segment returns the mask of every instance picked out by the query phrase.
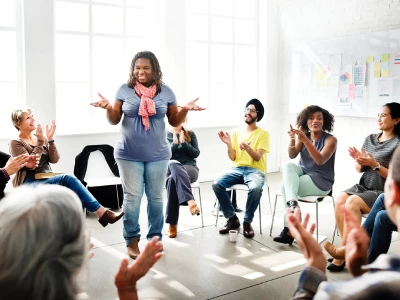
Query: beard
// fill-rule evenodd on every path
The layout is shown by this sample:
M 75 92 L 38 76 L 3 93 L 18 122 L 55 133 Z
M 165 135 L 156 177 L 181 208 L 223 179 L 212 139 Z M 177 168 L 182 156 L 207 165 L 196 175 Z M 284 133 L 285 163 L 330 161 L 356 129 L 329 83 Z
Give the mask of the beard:
M 257 117 L 251 118 L 250 116 L 251 119 L 247 121 L 246 119 L 245 122 L 246 123 L 249 125 L 250 125 L 257 121 Z

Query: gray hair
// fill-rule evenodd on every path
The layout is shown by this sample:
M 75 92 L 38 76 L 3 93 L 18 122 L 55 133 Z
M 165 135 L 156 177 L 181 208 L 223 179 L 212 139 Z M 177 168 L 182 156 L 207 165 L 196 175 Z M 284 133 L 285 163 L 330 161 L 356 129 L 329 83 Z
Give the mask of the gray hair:
M 82 206 L 78 196 L 67 188 L 55 185 L 40 185 L 36 188 L 26 187 L 20 187 L 0 201 L 0 291 L 1 299 L 68 300 L 75 299 L 77 292 L 76 276 L 86 260 L 88 243 L 85 236 L 83 219 Z
M 23 113 L 33 114 L 34 110 L 30 108 L 26 108 L 24 109 L 16 109 L 12 111 L 11 118 L 13 124 L 16 129 L 19 130 L 19 127 L 18 127 L 22 120 L 21 119 Z

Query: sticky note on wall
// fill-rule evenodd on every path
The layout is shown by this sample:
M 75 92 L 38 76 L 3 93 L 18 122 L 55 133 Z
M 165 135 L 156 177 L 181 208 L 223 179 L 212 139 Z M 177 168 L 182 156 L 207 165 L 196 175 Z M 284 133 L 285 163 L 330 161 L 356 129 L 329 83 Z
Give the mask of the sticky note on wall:
M 370 63 L 374 61 L 374 56 L 370 55 L 372 56 L 368 56 L 367 61 L 367 63 Z
M 374 71 L 380 71 L 381 69 L 381 63 L 379 62 L 375 62 L 374 65 Z
M 375 72 L 374 70 L 374 78 L 379 78 L 381 74 L 381 71 L 380 70 L 376 70 Z
M 390 59 L 390 54 L 383 54 L 381 58 L 381 61 L 384 62 L 388 62 Z
M 381 77 L 389 77 L 389 70 L 381 70 Z

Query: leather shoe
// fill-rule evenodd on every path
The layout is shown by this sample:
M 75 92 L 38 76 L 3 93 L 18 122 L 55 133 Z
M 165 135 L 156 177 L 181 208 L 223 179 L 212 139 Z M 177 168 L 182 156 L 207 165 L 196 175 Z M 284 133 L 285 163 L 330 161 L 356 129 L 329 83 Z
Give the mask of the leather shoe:
M 236 229 L 240 227 L 240 222 L 236 215 L 233 217 L 228 219 L 228 220 L 224 227 L 219 230 L 220 235 L 221 234 L 225 234 L 229 233 L 229 229 L 230 230 Z
M 287 244 L 292 245 L 294 238 L 292 236 L 288 235 L 289 231 L 288 227 L 284 227 L 284 228 L 279 235 L 279 236 L 273 238 L 273 241 L 284 244 Z
M 331 271 L 332 272 L 339 272 L 343 271 L 345 266 L 345 262 L 341 265 L 336 265 L 332 263 L 329 264 L 327 268 L 327 270 Z
M 337 247 L 332 244 L 328 241 L 327 240 L 324 244 L 324 247 L 325 249 L 333 258 L 338 259 L 344 259 L 345 257 L 345 246 Z
M 243 235 L 247 238 L 253 238 L 254 236 L 254 231 L 251 225 L 251 223 L 249 223 L 243 222 Z
M 191 215 L 193 216 L 194 215 L 200 215 L 200 211 L 199 207 L 195 204 L 189 207 Z
M 169 226 L 168 233 L 168 237 L 171 238 L 175 238 L 177 235 L 177 225 L 170 224 Z
M 104 227 L 105 227 L 109 224 L 113 224 L 119 220 L 124 214 L 124 212 L 122 212 L 119 214 L 115 213 L 110 210 L 106 210 L 105 212 L 98 221 Z
M 139 238 L 140 237 L 137 237 L 127 246 L 128 250 L 128 254 L 132 259 L 136 259 L 140 254 L 140 251 L 138 246 Z

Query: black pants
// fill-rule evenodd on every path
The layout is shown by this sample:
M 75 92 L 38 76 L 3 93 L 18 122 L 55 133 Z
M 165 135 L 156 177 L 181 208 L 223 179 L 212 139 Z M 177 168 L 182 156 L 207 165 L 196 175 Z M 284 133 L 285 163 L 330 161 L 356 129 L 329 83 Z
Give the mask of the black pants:
M 175 160 L 171 160 L 168 166 L 166 186 L 167 194 L 166 219 L 166 223 L 172 224 L 174 225 L 178 223 L 179 215 L 179 211 L 180 205 L 187 206 L 187 200 L 194 200 L 192 190 L 190 184 L 193 182 L 197 181 L 199 172 L 198 168 L 196 166 L 188 165 L 183 165 L 179 162 Z

